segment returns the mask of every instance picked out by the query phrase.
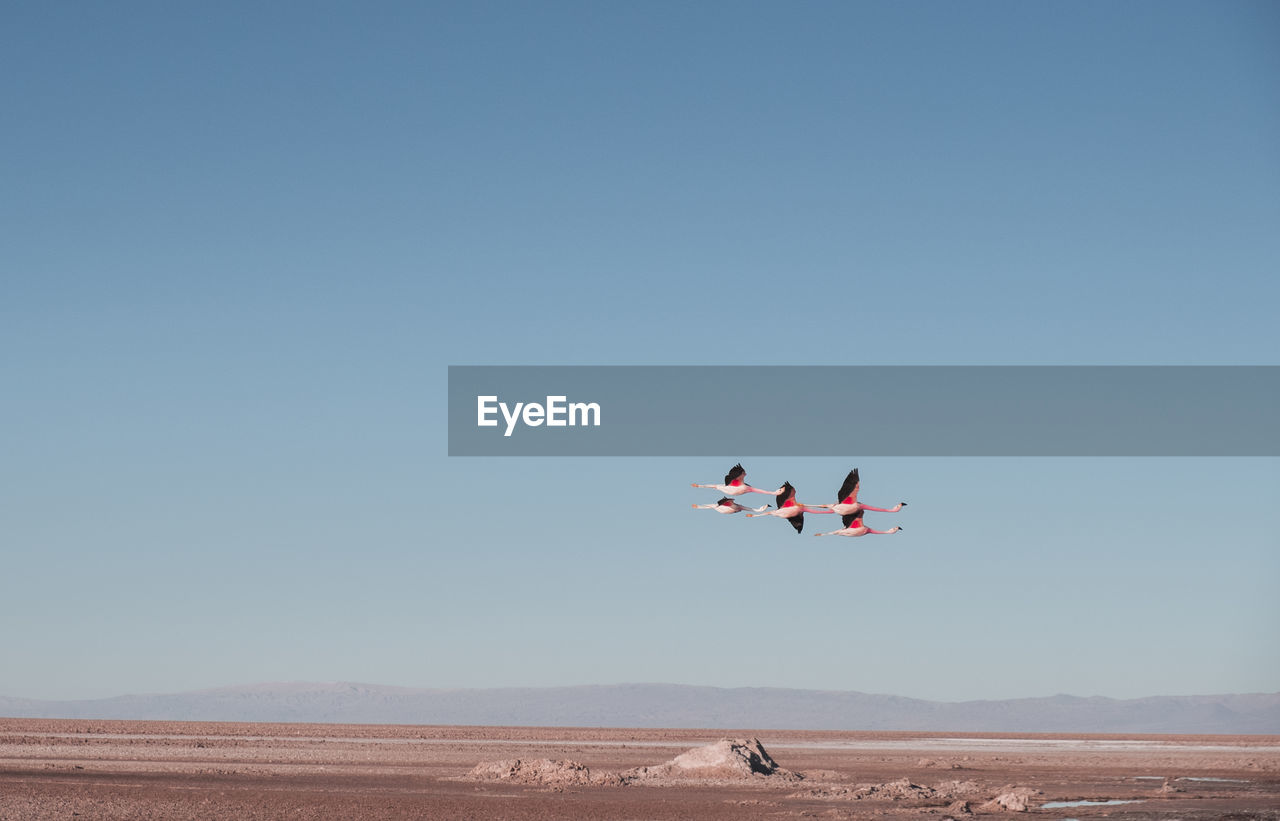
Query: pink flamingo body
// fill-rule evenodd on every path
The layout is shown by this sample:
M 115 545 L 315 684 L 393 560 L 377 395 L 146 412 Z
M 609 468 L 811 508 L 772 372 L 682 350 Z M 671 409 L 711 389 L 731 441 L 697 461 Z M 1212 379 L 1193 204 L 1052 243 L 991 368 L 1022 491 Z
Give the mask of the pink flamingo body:
M 880 512 L 899 512 L 907 503 L 899 502 L 895 507 L 887 509 L 870 506 L 859 502 L 858 495 L 860 488 L 859 470 L 856 468 L 849 472 L 837 494 L 837 503 L 828 505 L 819 505 L 843 516 L 869 510 Z
M 747 493 L 758 493 L 776 496 L 779 491 L 766 490 L 753 487 L 747 484 L 745 480 L 745 470 L 739 462 L 726 475 L 723 484 L 703 484 L 693 483 L 692 486 L 696 488 L 704 488 L 717 489 L 728 497 L 737 497 Z
M 725 497 L 713 504 L 695 504 L 691 506 L 696 509 L 710 509 L 723 514 L 732 514 L 744 511 L 752 511 L 755 513 L 760 513 L 768 509 L 769 505 L 764 505 L 757 508 L 752 508 L 741 505 L 731 499 Z
M 903 531 L 900 526 L 896 526 L 886 531 L 880 531 L 872 529 L 863 524 L 861 512 L 854 514 L 847 514 L 842 517 L 843 528 L 835 531 L 813 534 L 817 536 L 837 536 L 858 537 L 870 534 L 888 535 Z
M 802 533 L 804 522 L 803 517 L 806 512 L 818 514 L 828 514 L 834 511 L 805 505 L 795 500 L 796 490 L 789 482 L 785 482 L 783 486 L 776 495 L 777 509 L 772 511 L 746 514 L 750 517 L 755 516 L 761 517 L 772 516 L 788 520 L 798 533 Z

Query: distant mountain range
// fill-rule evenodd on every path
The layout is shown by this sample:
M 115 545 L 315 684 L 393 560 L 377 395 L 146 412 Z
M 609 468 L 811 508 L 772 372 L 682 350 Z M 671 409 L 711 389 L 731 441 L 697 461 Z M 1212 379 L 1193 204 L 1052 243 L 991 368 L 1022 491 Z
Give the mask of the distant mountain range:
M 725 688 L 660 684 L 632 684 L 541 688 L 473 689 L 419 689 L 350 683 L 271 683 L 160 695 L 131 695 L 94 700 L 52 701 L 0 697 L 0 716 L 17 717 L 159 720 L 461 725 L 594 726 L 732 729 L 894 730 L 907 731 L 1245 734 L 1280 734 L 1280 693 L 1235 695 L 1161 696 L 1133 699 L 1067 696 L 986 701 L 942 702 L 856 692 L 766 688 Z

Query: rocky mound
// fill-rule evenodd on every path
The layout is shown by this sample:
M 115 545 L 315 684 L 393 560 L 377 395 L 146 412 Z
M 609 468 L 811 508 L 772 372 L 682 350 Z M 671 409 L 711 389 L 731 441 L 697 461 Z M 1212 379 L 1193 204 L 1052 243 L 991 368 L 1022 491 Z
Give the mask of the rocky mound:
M 1011 785 L 1002 789 L 1001 793 L 991 800 L 981 805 L 978 809 L 985 812 L 1004 810 L 1019 812 L 1026 812 L 1032 808 L 1035 797 L 1041 795 L 1041 791 L 1026 787 L 1016 787 Z
M 726 781 L 768 783 L 804 782 L 806 788 L 787 797 L 839 801 L 886 801 L 915 807 L 946 806 L 950 816 L 972 814 L 971 804 L 991 796 L 991 792 L 972 780 L 950 780 L 931 786 L 919 785 L 906 778 L 879 784 L 850 785 L 836 781 L 838 773 L 811 772 L 809 777 L 783 769 L 773 760 L 758 739 L 727 739 L 687 751 L 662 764 L 618 772 L 605 771 L 593 772 L 585 765 L 571 760 L 529 759 L 509 759 L 477 764 L 462 780 L 530 785 L 558 791 L 579 786 L 624 786 L 630 784 L 650 786 L 677 786 L 692 781 L 705 783 Z M 1041 791 L 1009 784 L 975 809 L 982 813 L 1027 812 L 1035 807 Z
M 549 786 L 566 786 L 596 783 L 589 769 L 583 764 L 567 760 L 552 760 L 543 758 L 530 760 L 512 759 L 480 763 L 465 776 L 466 780 L 489 781 L 507 781 L 516 783 Z
M 802 777 L 779 767 L 756 738 L 727 740 L 690 750 L 663 764 L 633 769 L 622 773 L 608 772 L 593 772 L 581 763 L 565 760 L 535 759 L 509 759 L 478 764 L 461 779 L 472 781 L 500 781 L 557 788 L 581 785 L 622 785 L 632 783 L 659 784 L 692 780 L 740 780 L 770 777 L 782 780 L 798 780 Z
M 737 780 L 770 777 L 799 779 L 798 775 L 779 767 L 763 747 L 757 738 L 745 739 L 727 739 L 688 751 L 661 765 L 638 768 L 621 774 L 625 780 L 700 779 Z

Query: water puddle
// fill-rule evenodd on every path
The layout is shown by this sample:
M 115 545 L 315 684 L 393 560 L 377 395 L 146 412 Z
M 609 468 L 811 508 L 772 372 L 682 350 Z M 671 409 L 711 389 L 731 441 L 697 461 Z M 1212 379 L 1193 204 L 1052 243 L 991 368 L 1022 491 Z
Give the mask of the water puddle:
M 1208 777 L 1181 777 L 1176 780 L 1183 781 L 1221 783 L 1250 783 L 1250 781 L 1245 779 L 1222 778 Z
M 1076 807 L 1106 806 L 1127 804 L 1134 803 L 1141 803 L 1141 800 L 1123 800 L 1114 799 L 1110 800 L 1084 800 L 1068 801 L 1046 802 L 1040 806 L 1044 809 L 1054 809 Z

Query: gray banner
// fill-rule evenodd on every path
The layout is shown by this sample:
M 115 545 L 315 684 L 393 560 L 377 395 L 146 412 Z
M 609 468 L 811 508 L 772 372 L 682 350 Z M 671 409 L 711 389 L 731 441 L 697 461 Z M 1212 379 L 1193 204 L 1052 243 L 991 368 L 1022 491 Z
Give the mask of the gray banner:
M 450 366 L 449 371 L 449 456 L 819 456 L 854 453 L 868 456 L 1280 456 L 1280 366 L 905 366 Z

